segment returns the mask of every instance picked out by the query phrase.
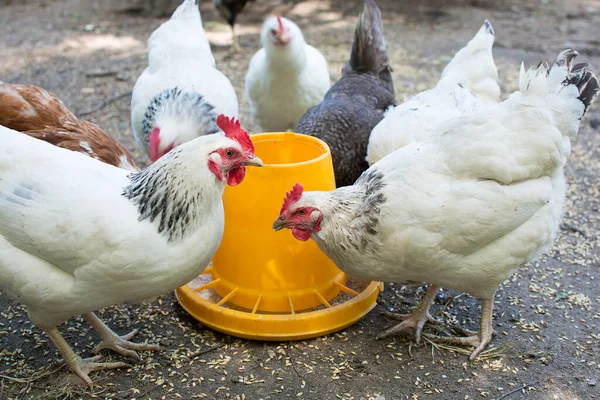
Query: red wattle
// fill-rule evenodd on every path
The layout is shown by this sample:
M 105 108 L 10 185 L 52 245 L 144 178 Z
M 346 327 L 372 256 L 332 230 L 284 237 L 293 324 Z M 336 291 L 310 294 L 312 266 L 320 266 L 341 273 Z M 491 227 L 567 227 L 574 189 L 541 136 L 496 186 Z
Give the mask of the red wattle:
M 244 178 L 246 173 L 246 169 L 243 165 L 239 167 L 235 168 L 228 172 L 227 175 L 227 184 L 231 186 L 235 186 L 241 183 L 242 182 Z
M 306 241 L 311 238 L 311 234 L 310 230 L 296 227 L 292 228 L 292 233 L 295 238 L 301 241 Z
M 160 130 L 158 127 L 154 127 L 156 128 L 153 128 L 149 136 L 149 153 L 150 157 L 153 162 L 160 158 L 159 152 L 158 151 L 160 143 Z

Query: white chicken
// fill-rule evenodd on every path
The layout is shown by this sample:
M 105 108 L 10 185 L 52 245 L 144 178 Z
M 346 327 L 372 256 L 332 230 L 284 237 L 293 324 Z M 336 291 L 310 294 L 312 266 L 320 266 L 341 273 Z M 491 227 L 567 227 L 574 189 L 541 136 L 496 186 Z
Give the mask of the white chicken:
M 91 387 L 92 382 L 88 375 L 91 371 L 122 367 L 124 363 L 98 363 L 98 356 L 83 360 L 71 349 L 56 327 L 73 316 L 82 315 L 100 335 L 103 341 L 93 352 L 107 347 L 127 356 L 138 357 L 135 350 L 156 350 L 157 346 L 129 342 L 134 333 L 120 337 L 95 316 L 93 311 L 116 303 L 133 302 L 157 296 L 191 281 L 206 267 L 221 242 L 224 224 L 223 206 L 221 199 L 225 184 L 237 185 L 245 178 L 245 165 L 262 166 L 261 160 L 254 156 L 254 148 L 248 135 L 237 122 L 220 115 L 217 122 L 225 134 L 206 135 L 181 145 L 141 172 L 133 173 L 98 161 L 79 153 L 60 148 L 1 126 L 2 144 L 0 151 L 0 288 L 26 305 L 31 322 L 43 330 L 60 351 L 69 367 Z
M 500 90 L 497 82 L 498 74 L 492 53 L 492 48 L 494 41 L 494 31 L 490 23 L 486 20 L 476 35 L 464 48 L 460 49 L 443 71 L 440 79 L 434 88 L 420 93 L 397 106 L 388 110 L 383 120 L 372 129 L 367 151 L 367 162 L 371 165 L 392 152 L 411 142 L 428 138 L 438 125 L 464 113 L 472 111 L 481 105 L 499 102 Z
M 290 20 L 277 15 L 266 19 L 261 29 L 261 40 L 263 47 L 251 58 L 246 77 L 246 92 L 253 120 L 266 132 L 293 130 L 302 116 L 311 107 L 319 104 L 330 87 L 330 79 L 326 60 L 316 48 L 307 44 L 299 27 Z
M 197 0 L 184 0 L 169 19 L 153 32 L 148 41 L 148 66 L 137 80 L 132 93 L 131 110 L 132 127 L 136 140 L 153 162 L 176 146 L 200 136 L 218 132 L 216 121 L 217 115 L 222 114 L 238 117 L 238 100 L 234 89 L 228 78 L 217 69 L 206 34 L 203 28 Z
M 429 308 L 441 286 L 469 293 L 482 300 L 482 314 L 479 332 L 460 338 L 435 337 L 436 341 L 476 346 L 470 357 L 475 359 L 492 340 L 492 312 L 494 293 L 514 269 L 532 260 L 551 244 L 559 226 L 566 190 L 563 170 L 570 152 L 570 141 L 577 134 L 580 120 L 599 92 L 598 80 L 585 64 L 572 65 L 577 52 L 566 50 L 560 54 L 552 67 L 542 66 L 525 71 L 521 66 L 519 89 L 503 102 L 485 106 L 439 125 L 428 138 L 420 142 L 413 142 L 385 157 L 363 173 L 353 186 L 342 187 L 330 192 L 303 192 L 298 183 L 286 197 L 278 219 L 273 224 L 273 229 L 290 228 L 295 238 L 305 241 L 311 238 L 346 273 L 363 279 L 397 282 L 408 280 L 432 283 L 429 292 L 411 315 L 392 315 L 405 321 L 378 335 L 384 337 L 413 327 L 418 341 L 423 327 L 430 318 Z

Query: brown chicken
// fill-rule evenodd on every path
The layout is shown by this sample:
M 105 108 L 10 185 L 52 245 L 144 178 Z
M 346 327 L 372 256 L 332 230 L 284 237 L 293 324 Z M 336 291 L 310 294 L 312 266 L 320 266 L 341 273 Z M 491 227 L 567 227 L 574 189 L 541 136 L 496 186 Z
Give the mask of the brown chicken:
M 6 84 L 0 82 L 0 124 L 6 127 L 66 149 L 82 153 L 108 164 L 131 171 L 140 171 L 127 149 L 113 137 L 103 131 L 95 124 L 77 118 L 54 94 L 34 85 Z

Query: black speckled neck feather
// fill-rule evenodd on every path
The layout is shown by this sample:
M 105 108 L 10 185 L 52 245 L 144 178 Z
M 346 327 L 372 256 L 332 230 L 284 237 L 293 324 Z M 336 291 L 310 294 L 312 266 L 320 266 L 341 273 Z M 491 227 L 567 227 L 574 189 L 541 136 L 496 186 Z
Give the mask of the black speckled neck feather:
M 139 213 L 139 222 L 148 219 L 151 223 L 158 219 L 158 232 L 167 236 L 170 243 L 182 239 L 201 211 L 202 187 L 191 187 L 192 183 L 186 180 L 185 166 L 181 163 L 181 149 L 176 148 L 163 157 L 160 161 L 156 162 L 140 172 L 129 174 L 130 184 L 124 188 L 122 195 L 137 205 Z M 184 173 L 175 173 L 176 170 L 183 170 Z M 170 165 L 165 165 L 168 159 Z

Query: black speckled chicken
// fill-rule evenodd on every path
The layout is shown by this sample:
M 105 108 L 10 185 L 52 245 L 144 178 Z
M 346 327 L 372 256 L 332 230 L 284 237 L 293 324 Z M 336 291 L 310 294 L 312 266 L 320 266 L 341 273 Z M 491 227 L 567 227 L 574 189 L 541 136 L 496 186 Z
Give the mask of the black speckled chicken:
M 369 167 L 365 159 L 370 132 L 382 119 L 387 108 L 396 104 L 393 84 L 386 47 L 380 11 L 373 0 L 364 0 L 364 8 L 359 17 L 350 59 L 344 67 L 341 79 L 331 87 L 320 104 L 309 109 L 299 121 L 296 132 L 315 136 L 325 141 L 331 148 L 337 187 L 350 185 Z

